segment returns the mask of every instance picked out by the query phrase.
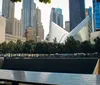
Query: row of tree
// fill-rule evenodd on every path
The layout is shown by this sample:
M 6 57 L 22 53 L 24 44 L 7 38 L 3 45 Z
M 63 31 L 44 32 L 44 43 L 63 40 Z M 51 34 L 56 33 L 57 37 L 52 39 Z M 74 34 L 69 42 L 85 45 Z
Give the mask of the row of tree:
M 9 43 L 3 42 L 5 43 L 0 44 L 0 53 L 6 54 L 7 53 L 12 53 L 10 54 L 15 53 L 28 53 L 32 54 L 36 53 L 41 54 L 47 54 L 62 53 L 92 53 L 96 52 L 100 53 L 100 38 L 97 37 L 94 41 L 96 43 L 92 44 L 91 43 L 90 41 L 86 41 L 82 42 L 76 40 L 72 37 L 69 37 L 64 44 L 62 43 L 63 44 L 57 43 L 55 40 L 54 43 L 50 43 L 42 42 L 34 43 L 34 42 L 33 40 L 29 41 L 27 41 L 23 43 L 19 40 L 15 43 L 11 41 Z

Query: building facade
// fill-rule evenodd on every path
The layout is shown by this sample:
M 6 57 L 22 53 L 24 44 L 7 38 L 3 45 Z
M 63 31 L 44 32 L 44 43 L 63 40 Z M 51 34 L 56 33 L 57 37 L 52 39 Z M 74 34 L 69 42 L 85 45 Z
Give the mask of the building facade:
M 69 0 L 69 4 L 70 16 L 70 30 L 73 30 L 84 18 L 85 20 L 85 4 L 84 0 Z
M 38 7 L 36 10 L 36 21 L 37 23 L 41 23 L 41 11 Z
M 36 10 L 36 36 L 38 36 L 37 39 L 38 42 L 40 36 L 40 40 L 44 40 L 44 31 L 43 26 L 41 20 L 41 11 L 38 7 Z
M 53 22 L 60 26 L 61 27 L 63 27 L 63 20 L 62 9 L 58 8 L 53 8 L 51 9 L 50 20 L 50 25 L 51 27 L 51 22 Z
M 5 38 L 4 36 L 6 43 L 7 41 L 7 43 L 11 41 L 16 42 L 18 41 L 16 40 L 21 40 L 23 42 L 27 41 L 26 40 L 26 38 L 25 37 L 21 37 L 9 34 L 5 34 Z
M 23 0 L 22 14 L 23 27 L 23 31 L 25 34 L 25 30 L 29 27 L 32 27 L 34 30 L 36 27 L 36 3 L 35 5 L 34 0 Z
M 6 19 L 6 33 L 9 34 L 20 37 L 23 37 L 23 25 L 21 21 L 16 19 L 17 18 L 13 18 L 9 19 Z
M 26 32 L 27 30 L 26 39 L 27 41 L 34 40 L 36 43 L 36 30 L 34 28 L 31 27 L 27 28 Z
M 15 3 L 12 3 L 11 0 L 2 0 L 2 16 L 4 16 L 6 18 L 14 18 L 15 7 Z
M 68 32 L 70 32 L 70 21 L 66 21 L 65 24 L 65 30 Z
M 8 42 L 11 41 L 16 42 L 17 40 L 21 40 L 23 42 L 27 41 L 26 40 L 26 38 L 22 36 L 18 33 L 19 35 L 14 35 L 6 32 L 7 22 L 6 18 L 5 18 L 1 16 L 0 17 L 0 43 L 3 43 L 4 41 Z M 17 29 L 19 29 L 17 26 L 16 31 L 18 32 Z M 11 30 L 10 28 L 9 30 Z M 11 32 L 13 32 L 12 30 Z M 18 22 L 18 21 L 17 20 L 17 22 Z M 16 23 L 16 25 L 17 25 L 17 24 Z M 18 24 L 18 26 L 19 26 L 19 25 Z
M 94 17 L 95 29 L 96 27 L 95 31 L 96 31 L 100 30 L 100 0 L 93 0 L 93 11 Z

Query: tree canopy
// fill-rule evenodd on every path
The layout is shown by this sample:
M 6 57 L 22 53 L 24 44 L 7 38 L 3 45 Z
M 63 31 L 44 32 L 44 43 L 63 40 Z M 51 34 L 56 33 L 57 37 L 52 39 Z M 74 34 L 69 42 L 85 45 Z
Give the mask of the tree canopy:
M 47 4 L 45 3 L 51 3 L 51 0 L 39 0 L 39 2 Z M 13 2 L 21 2 L 23 0 L 10 0 Z
M 34 54 L 52 54 L 59 53 L 57 54 L 68 53 L 84 53 L 86 54 L 91 53 L 95 53 L 95 52 L 99 54 L 100 54 L 100 39 L 98 36 L 94 41 L 96 42 L 93 44 L 89 41 L 79 42 L 81 41 L 76 40 L 72 37 L 68 37 L 65 43 L 61 43 L 53 42 L 54 43 L 48 42 L 37 42 L 37 43 L 32 40 L 28 41 L 27 41 L 23 43 L 19 40 L 15 43 L 16 42 L 11 41 L 7 43 L 5 42 L 1 43 L 0 46 L 0 53 L 4 54 L 8 53 L 13 54 L 13 53 L 16 54 L 25 53 L 32 54 L 36 53 Z

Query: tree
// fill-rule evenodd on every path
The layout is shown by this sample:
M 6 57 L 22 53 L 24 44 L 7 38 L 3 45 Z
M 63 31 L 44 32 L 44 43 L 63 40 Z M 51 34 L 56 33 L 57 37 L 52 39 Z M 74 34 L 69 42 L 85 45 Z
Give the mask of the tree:
M 1 51 L 3 54 L 8 53 L 8 46 L 6 42 L 3 42 L 1 45 Z
M 48 48 L 48 43 L 43 42 L 40 42 L 36 43 L 35 49 L 35 53 L 44 54 L 48 54 L 49 53 L 48 50 L 49 46 Z
M 57 38 L 54 38 L 53 41 L 55 43 L 57 43 Z
M 81 52 L 84 53 L 91 53 L 92 51 L 92 46 L 90 42 L 91 41 L 85 41 L 81 43 Z
M 10 54 L 15 52 L 15 43 L 12 41 L 11 41 L 7 44 L 8 50 L 8 51 Z
M 39 2 L 44 3 L 51 3 L 51 0 L 39 0 Z M 23 0 L 10 0 L 13 2 L 21 2 Z
M 23 47 L 22 49 L 23 44 L 22 44 L 21 40 L 17 40 L 15 47 L 15 53 L 22 53 Z
M 98 37 L 94 40 L 95 42 L 95 51 L 99 53 L 100 53 L 100 38 Z
M 23 53 L 34 53 L 34 50 L 35 44 L 33 40 L 29 40 L 31 41 L 27 41 L 23 43 Z
M 73 53 L 78 52 L 77 49 L 78 51 L 78 47 L 79 41 L 75 40 L 72 36 L 70 37 L 68 37 L 65 43 L 65 51 L 69 53 Z

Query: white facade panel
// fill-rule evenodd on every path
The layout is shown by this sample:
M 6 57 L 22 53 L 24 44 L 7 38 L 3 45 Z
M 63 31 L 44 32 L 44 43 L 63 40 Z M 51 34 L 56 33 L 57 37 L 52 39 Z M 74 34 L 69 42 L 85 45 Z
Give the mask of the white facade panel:
M 79 24 L 70 32 L 68 32 L 56 24 L 52 22 L 49 36 L 49 41 L 52 42 L 53 42 L 53 41 L 56 37 L 57 41 L 57 42 L 62 43 L 64 43 L 67 39 L 68 37 L 73 36 L 76 40 L 83 41 L 91 39 L 90 38 L 90 34 L 88 25 L 89 17 L 88 16 Z
M 58 43 L 62 38 L 64 35 L 68 35 L 69 33 L 56 24 L 53 22 L 52 21 L 51 26 L 49 37 L 49 41 L 52 42 L 53 42 L 53 41 L 56 37 Z

